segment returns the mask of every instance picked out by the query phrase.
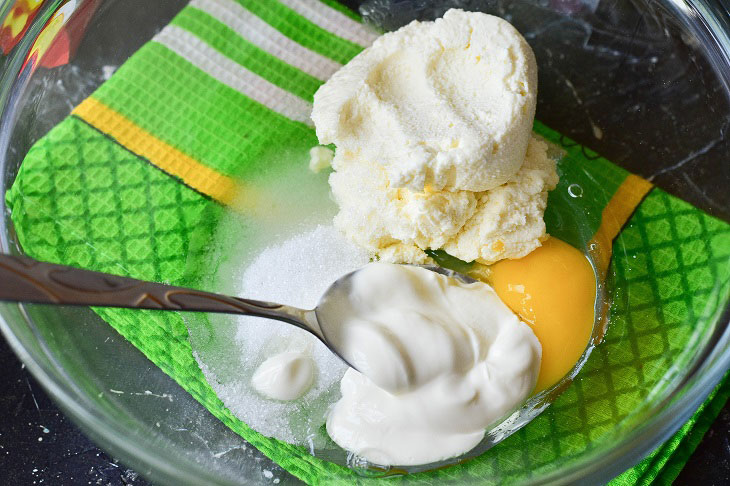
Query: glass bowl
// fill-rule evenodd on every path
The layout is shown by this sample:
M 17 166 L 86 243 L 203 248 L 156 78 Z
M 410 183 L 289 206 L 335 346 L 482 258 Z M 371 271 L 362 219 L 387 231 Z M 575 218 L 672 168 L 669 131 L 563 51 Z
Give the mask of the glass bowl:
M 730 221 L 730 168 L 726 132 L 729 122 L 730 18 L 721 3 L 686 0 L 643 1 L 567 0 L 514 1 L 464 0 L 427 1 L 373 0 L 362 3 L 366 18 L 389 30 L 415 18 L 434 18 L 450 5 L 497 14 L 512 22 L 531 43 L 538 59 L 540 78 L 537 118 L 550 127 L 721 220 Z M 2 331 L 18 355 L 58 403 L 97 443 L 155 482 L 170 484 L 247 484 L 278 479 L 281 485 L 299 481 L 232 432 L 89 309 L 5 304 L 0 307 Z M 187 3 L 179 0 L 51 0 L 42 2 L 6 1 L 0 5 L 0 15 L 6 20 L 0 42 L 3 51 L 0 87 L 0 150 L 3 194 L 10 188 L 28 148 L 63 118 Z M 683 354 L 682 367 L 669 367 L 655 386 L 641 389 L 640 405 L 609 422 L 579 455 L 556 456 L 549 465 L 533 466 L 519 458 L 517 465 L 528 471 L 519 484 L 602 483 L 638 462 L 672 434 L 689 418 L 730 366 L 727 294 L 718 294 L 720 311 L 704 318 L 684 353 L 667 347 L 662 358 L 666 361 Z M 67 18 L 70 61 L 36 48 L 58 33 L 58 24 L 48 20 L 59 11 Z M 4 198 L 0 245 L 3 252 L 22 253 Z M 495 483 L 509 477 L 459 478 L 459 483 Z M 616 254 L 631 269 L 630 253 Z M 579 373 L 572 388 L 581 389 L 583 377 Z M 715 289 L 723 282 L 710 282 Z M 362 2 L 349 1 L 351 8 Z

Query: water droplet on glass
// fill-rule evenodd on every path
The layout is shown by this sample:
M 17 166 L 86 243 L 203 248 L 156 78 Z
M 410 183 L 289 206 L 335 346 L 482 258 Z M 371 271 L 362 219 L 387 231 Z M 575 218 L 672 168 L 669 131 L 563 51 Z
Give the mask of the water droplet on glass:
M 568 192 L 571 197 L 575 198 L 579 198 L 583 196 L 583 189 L 580 185 L 573 183 L 575 184 L 570 184 L 568 187 Z

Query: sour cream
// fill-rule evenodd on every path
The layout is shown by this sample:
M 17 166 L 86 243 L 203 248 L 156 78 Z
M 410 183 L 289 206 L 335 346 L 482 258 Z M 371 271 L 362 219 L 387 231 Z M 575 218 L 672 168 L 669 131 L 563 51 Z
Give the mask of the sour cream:
M 315 366 L 312 358 L 303 352 L 295 351 L 286 351 L 273 356 L 267 359 L 257 368 L 252 377 L 251 382 L 255 390 L 260 394 L 271 399 L 283 401 L 289 401 L 297 399 L 304 395 L 313 384 L 315 372 Z
M 517 408 L 534 389 L 540 367 L 541 347 L 531 328 L 525 324 L 503 303 L 490 286 L 481 282 L 467 283 L 418 267 L 374 262 L 358 271 L 344 290 L 349 298 L 333 298 L 319 303 L 328 316 L 337 316 L 341 325 L 326 337 L 357 370 L 349 368 L 341 382 L 342 397 L 329 412 L 326 431 L 337 444 L 376 464 L 406 466 L 432 463 L 468 452 L 482 440 L 487 427 Z

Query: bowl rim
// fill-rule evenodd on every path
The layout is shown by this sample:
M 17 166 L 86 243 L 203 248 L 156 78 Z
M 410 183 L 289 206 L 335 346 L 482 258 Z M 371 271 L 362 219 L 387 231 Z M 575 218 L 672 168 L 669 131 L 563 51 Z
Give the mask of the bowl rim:
M 33 322 L 22 304 L 3 303 L 0 307 L 0 330 L 13 350 L 58 406 L 102 448 L 118 456 L 138 472 L 155 480 L 178 484 L 200 484 L 201 480 L 211 484 L 234 485 L 246 480 L 235 481 L 215 475 L 204 467 L 190 461 L 172 461 L 174 454 L 165 454 L 151 442 L 129 436 L 125 428 L 104 418 L 104 414 L 94 407 L 83 392 L 64 371 L 34 329 Z M 681 427 L 707 397 L 730 367 L 730 305 L 726 305 L 725 311 L 717 320 L 718 324 L 704 352 L 695 358 L 693 366 L 668 397 L 655 407 L 658 412 L 606 450 L 588 452 L 559 470 L 552 471 L 541 477 L 527 479 L 525 485 L 536 485 L 579 482 L 585 484 L 605 482 L 636 464 Z M 730 16 L 726 7 L 716 0 L 665 0 L 673 16 L 681 20 L 685 27 L 700 38 L 709 54 L 707 58 L 725 87 L 726 92 L 730 93 Z M 9 145 L 10 126 L 16 114 L 18 97 L 29 77 L 22 67 L 22 62 L 47 20 L 63 4 L 65 0 L 46 0 L 22 40 L 10 55 L 10 60 L 0 78 L 0 107 L 3 111 L 0 120 L 0 170 L 5 174 L 7 161 L 4 156 Z M 38 349 L 21 339 L 6 316 L 9 309 L 18 309 L 25 324 L 32 329 Z M 3 196 L 0 207 L 5 217 L 0 219 L 0 251 L 11 252 L 13 247 L 8 236 L 12 226 L 8 221 L 9 212 Z M 0 2 L 0 19 L 10 13 L 12 1 Z M 5 195 L 5 180 L 1 180 L 0 189 Z

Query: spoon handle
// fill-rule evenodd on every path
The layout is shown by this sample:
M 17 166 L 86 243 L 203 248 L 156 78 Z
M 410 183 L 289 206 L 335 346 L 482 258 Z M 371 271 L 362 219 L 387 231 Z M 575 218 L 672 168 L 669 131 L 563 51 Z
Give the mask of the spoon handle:
M 71 305 L 183 311 L 197 311 L 249 315 L 276 319 L 291 323 L 317 334 L 319 330 L 313 312 L 274 303 L 239 298 L 158 283 L 144 281 L 67 266 L 42 262 L 25 257 L 0 254 L 0 300 L 60 305 Z

